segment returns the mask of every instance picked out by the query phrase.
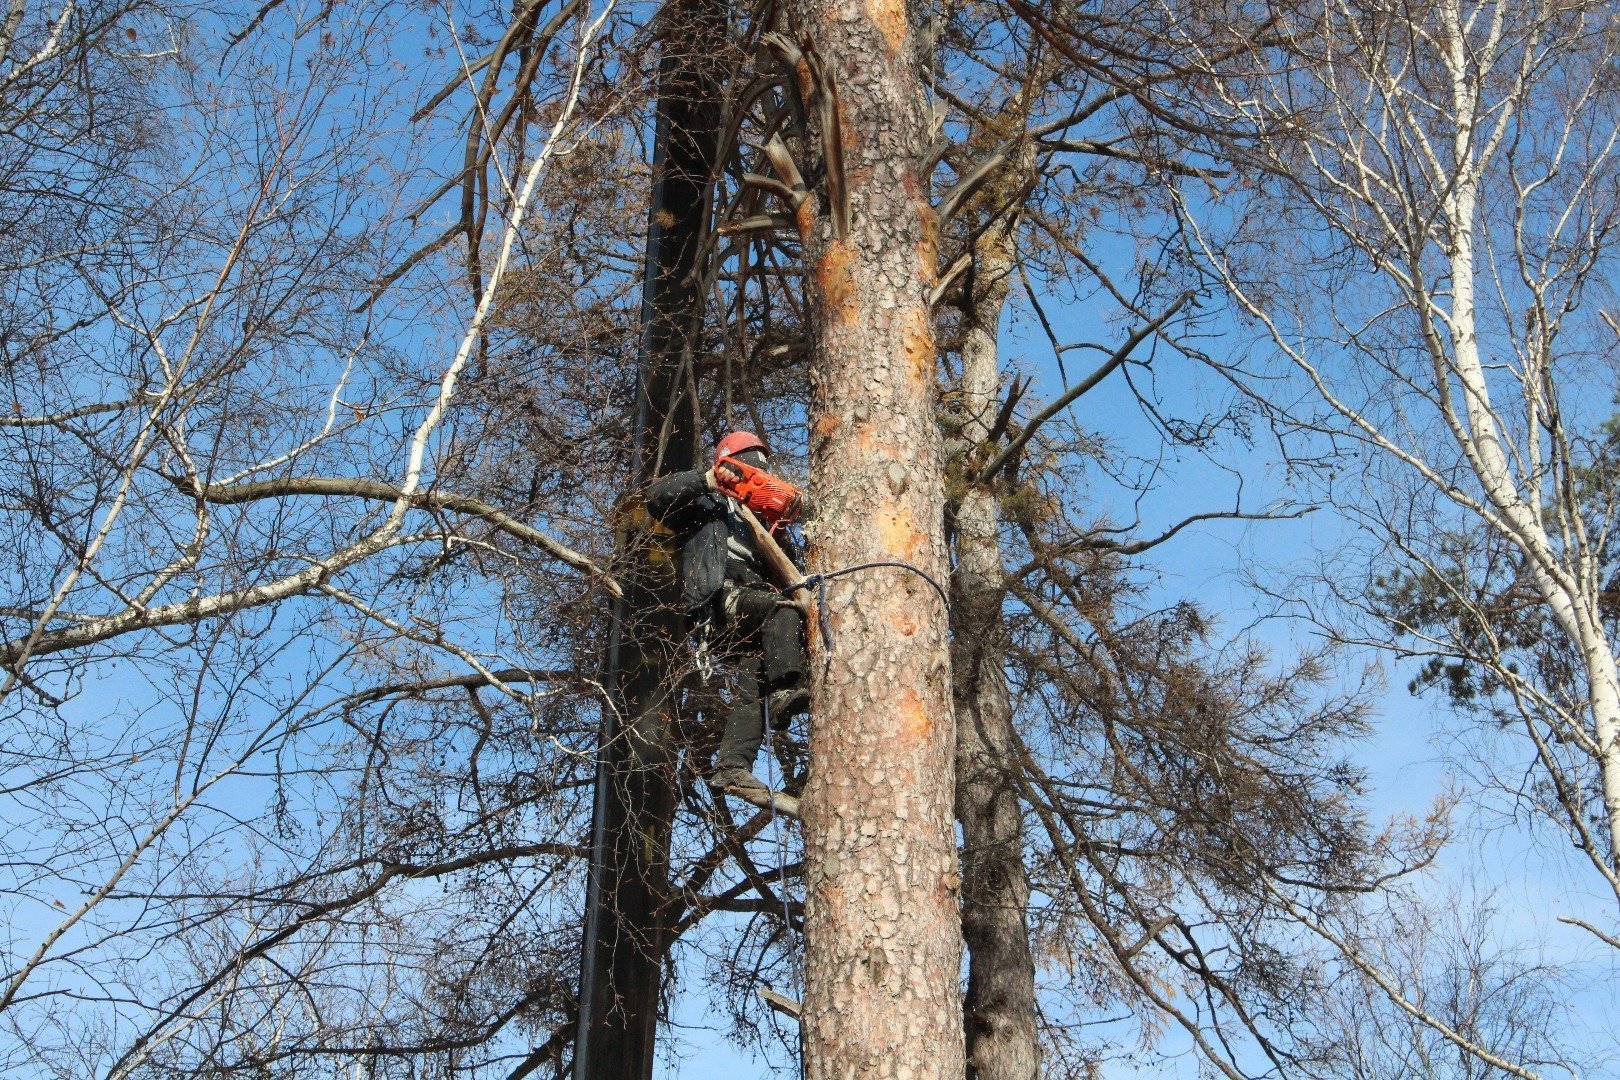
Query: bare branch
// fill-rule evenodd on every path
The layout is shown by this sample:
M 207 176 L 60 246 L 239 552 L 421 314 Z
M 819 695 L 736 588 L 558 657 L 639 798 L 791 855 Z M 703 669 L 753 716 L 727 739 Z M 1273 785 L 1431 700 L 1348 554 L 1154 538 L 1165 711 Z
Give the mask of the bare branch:
M 1008 445 L 978 472 L 976 482 L 987 483 L 1022 450 L 1042 425 L 1094 387 L 1126 361 L 1137 345 L 1160 329 L 1195 293 L 1188 289 L 1175 299 L 1162 313 L 1136 331 L 1102 364 L 1087 377 L 1034 416 Z
M 615 596 L 622 596 L 622 586 L 608 571 L 595 561 L 482 500 L 431 489 L 417 491 L 407 496 L 399 489 L 381 481 L 333 477 L 286 478 L 226 486 L 200 485 L 185 477 L 167 476 L 168 480 L 183 491 L 211 503 L 225 505 L 241 504 L 259 500 L 298 496 L 353 497 L 392 503 L 404 498 L 414 509 L 447 510 L 477 517 L 513 537 L 539 548 L 558 561 L 595 577 Z

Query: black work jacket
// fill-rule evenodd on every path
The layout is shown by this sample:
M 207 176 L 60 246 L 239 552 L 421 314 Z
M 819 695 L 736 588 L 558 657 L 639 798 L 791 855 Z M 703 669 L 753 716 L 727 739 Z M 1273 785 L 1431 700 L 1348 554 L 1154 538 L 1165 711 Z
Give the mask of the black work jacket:
M 692 616 L 709 614 L 727 579 L 746 586 L 768 586 L 756 559 L 754 565 L 728 552 L 728 538 L 735 537 L 752 551 L 754 547 L 751 536 L 732 509 L 732 499 L 706 485 L 703 469 L 671 474 L 654 480 L 646 489 L 647 512 L 674 531 L 679 547 L 683 607 Z

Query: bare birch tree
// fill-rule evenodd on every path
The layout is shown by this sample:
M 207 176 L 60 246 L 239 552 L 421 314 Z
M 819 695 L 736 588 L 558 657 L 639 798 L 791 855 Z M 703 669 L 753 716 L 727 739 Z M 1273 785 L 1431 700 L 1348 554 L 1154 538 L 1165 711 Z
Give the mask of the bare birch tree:
M 1492 709 L 1519 727 L 1535 779 L 1525 800 L 1570 839 L 1620 899 L 1620 684 L 1607 602 L 1612 501 L 1591 485 L 1612 390 L 1612 348 L 1600 311 L 1617 235 L 1613 13 L 1604 5 L 1573 2 L 1510 4 L 1447 0 L 1426 7 L 1333 2 L 1283 13 L 1285 45 L 1209 84 L 1222 121 L 1249 127 L 1250 139 L 1229 145 L 1244 179 L 1216 190 L 1185 188 L 1181 203 L 1196 253 L 1245 316 L 1261 329 L 1310 394 L 1290 415 L 1355 450 L 1344 457 L 1368 472 L 1336 479 L 1337 500 L 1378 540 L 1378 572 L 1340 597 L 1394 635 L 1373 639 L 1404 654 L 1466 667 Z M 1539 635 L 1547 663 L 1521 666 L 1523 631 Z
M 1377 917 L 1366 924 L 1370 934 L 1357 943 L 1378 970 L 1390 973 L 1407 1001 L 1422 1003 L 1424 1017 L 1397 1006 L 1376 984 L 1351 972 L 1324 988 L 1316 1021 L 1326 1038 L 1326 1052 L 1308 1071 L 1310 1075 L 1360 1080 L 1399 1075 L 1433 1080 L 1514 1076 L 1521 1070 L 1544 1076 L 1590 1076 L 1612 1064 L 1598 1039 L 1589 1039 L 1581 1054 L 1570 1053 L 1571 1033 L 1589 1026 L 1581 1014 L 1582 981 L 1571 971 L 1550 959 L 1544 943 L 1505 941 L 1499 925 L 1513 917 L 1510 904 L 1453 887 L 1428 897 L 1402 893 L 1383 898 Z M 1470 1044 L 1501 1050 L 1515 1066 L 1503 1069 L 1473 1053 L 1463 1052 L 1436 1028 L 1442 1026 Z

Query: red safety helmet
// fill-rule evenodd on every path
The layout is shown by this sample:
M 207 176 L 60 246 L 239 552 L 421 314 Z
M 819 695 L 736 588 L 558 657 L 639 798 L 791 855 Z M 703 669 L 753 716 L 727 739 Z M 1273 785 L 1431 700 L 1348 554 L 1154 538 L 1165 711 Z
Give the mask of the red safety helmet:
M 745 431 L 736 431 L 727 435 L 717 444 L 715 458 L 717 463 L 722 460 L 755 449 L 769 455 L 769 450 L 765 443 L 754 433 Z

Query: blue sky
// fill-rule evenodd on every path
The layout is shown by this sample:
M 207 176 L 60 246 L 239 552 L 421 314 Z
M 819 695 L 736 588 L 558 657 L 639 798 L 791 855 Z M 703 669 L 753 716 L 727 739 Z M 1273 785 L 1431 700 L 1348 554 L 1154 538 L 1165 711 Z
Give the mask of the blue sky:
M 1251 633 L 1274 647 L 1280 661 L 1311 642 L 1311 629 L 1299 621 L 1264 619 L 1269 607 L 1243 585 L 1243 574 L 1289 570 L 1344 545 L 1348 528 L 1329 509 L 1301 520 L 1261 523 L 1215 522 L 1196 525 L 1142 560 L 1152 595 L 1168 602 L 1191 596 L 1220 616 L 1224 634 Z M 1581 931 L 1555 923 L 1556 914 L 1575 912 L 1600 921 L 1612 914 L 1571 861 L 1566 850 L 1511 828 L 1467 831 L 1441 863 L 1436 884 L 1464 881 L 1476 871 L 1488 887 L 1499 889 L 1506 918 L 1503 932 L 1529 943 L 1545 942 L 1554 954 L 1580 959 L 1592 954 Z M 1377 818 L 1423 813 L 1451 781 L 1452 771 L 1444 761 L 1445 737 L 1457 722 L 1429 701 L 1414 699 L 1404 689 L 1411 672 L 1386 667 L 1388 688 L 1382 697 L 1373 734 L 1354 751 L 1373 778 L 1367 808 Z M 1259 510 L 1288 495 L 1283 471 L 1266 444 L 1251 448 L 1230 441 L 1214 454 L 1223 469 L 1191 451 L 1173 458 L 1155 492 L 1138 504 L 1125 492 L 1097 480 L 1092 487 L 1098 506 L 1109 508 L 1120 521 L 1141 513 L 1141 533 L 1153 534 L 1188 513 L 1231 507 L 1241 478 L 1245 510 Z M 739 1077 L 784 1075 L 735 1051 L 717 1031 L 702 992 L 683 996 L 662 1077 Z M 1083 427 L 1107 437 L 1120 452 L 1152 461 L 1162 446 L 1117 375 L 1071 410 Z M 402 356 L 416 356 L 429 371 L 454 347 L 456 310 L 423 310 L 411 297 L 391 301 L 375 334 Z M 1207 406 L 1224 392 L 1216 379 L 1181 358 L 1162 352 L 1155 366 L 1165 403 L 1189 411 Z M 74 707 L 80 714 L 122 718 L 140 714 L 159 696 L 122 673 L 89 685 Z M 1009 362 L 1038 377 L 1031 397 L 1048 399 L 1060 390 L 1045 340 L 1027 319 L 1008 326 L 1002 337 Z M 1094 304 L 1053 304 L 1058 332 L 1065 340 L 1117 341 L 1127 330 Z M 439 67 L 439 61 L 421 62 L 428 43 L 419 27 L 401 30 L 396 64 L 413 79 Z M 495 650 L 504 629 L 494 602 L 495 617 L 457 627 L 469 645 Z M 254 804 L 267 801 L 267 780 L 247 777 L 235 783 L 228 798 Z M 1192 1062 L 1180 1057 L 1156 1072 L 1111 1066 L 1110 1076 L 1192 1076 Z M 295 359 L 318 393 L 336 369 L 326 360 Z M 1619 1011 L 1613 992 L 1592 990 L 1591 1011 L 1599 1016 Z M 34 928 L 26 911 L 11 923 L 15 932 Z M 1071 376 L 1084 371 L 1086 354 L 1072 355 Z M 44 926 L 56 917 L 48 907 L 33 912 Z M 1110 255 L 1123 263 L 1133 253 L 1122 248 Z M 320 808 L 313 803 L 300 810 L 313 818 Z M 461 596 L 475 608 L 486 598 Z M 444 223 L 424 222 L 424 232 Z

